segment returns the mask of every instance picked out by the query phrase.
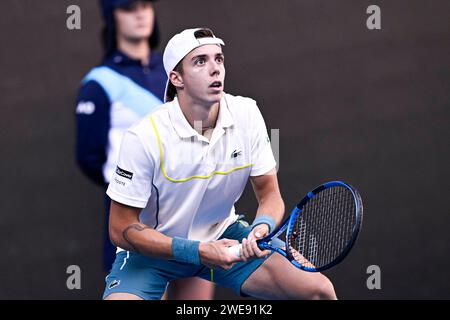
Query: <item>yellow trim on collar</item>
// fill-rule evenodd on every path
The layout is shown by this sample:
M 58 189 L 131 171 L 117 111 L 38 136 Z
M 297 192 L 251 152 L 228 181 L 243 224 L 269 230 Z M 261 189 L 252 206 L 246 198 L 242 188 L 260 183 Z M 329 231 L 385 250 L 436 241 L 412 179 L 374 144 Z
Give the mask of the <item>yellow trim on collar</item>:
M 211 173 L 205 176 L 201 176 L 197 175 L 188 177 L 189 178 L 177 179 L 173 179 L 168 176 L 164 168 L 164 155 L 161 142 L 160 136 L 153 118 L 154 117 L 150 116 L 150 119 L 152 123 L 156 136 L 159 148 L 160 156 L 160 166 L 164 177 L 168 180 L 174 183 L 186 182 L 193 179 L 208 179 L 215 175 L 227 175 L 233 172 L 238 170 L 247 168 L 252 166 L 252 164 L 245 165 L 236 167 L 226 171 L 214 171 Z

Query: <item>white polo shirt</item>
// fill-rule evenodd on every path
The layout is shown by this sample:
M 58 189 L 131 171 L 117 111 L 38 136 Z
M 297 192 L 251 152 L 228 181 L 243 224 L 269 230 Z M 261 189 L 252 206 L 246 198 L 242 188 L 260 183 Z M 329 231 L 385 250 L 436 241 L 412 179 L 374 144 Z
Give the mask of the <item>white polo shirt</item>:
M 230 224 L 237 220 L 234 205 L 241 195 L 250 176 L 262 175 L 274 168 L 276 164 L 263 118 L 254 100 L 247 98 L 224 94 L 220 106 L 217 122 L 210 140 L 199 134 L 193 129 L 184 116 L 176 99 L 159 107 L 128 130 L 123 137 L 117 168 L 111 179 L 107 192 L 111 199 L 123 204 L 142 209 L 140 216 L 141 222 L 170 237 L 176 236 L 192 240 L 207 241 L 217 240 Z

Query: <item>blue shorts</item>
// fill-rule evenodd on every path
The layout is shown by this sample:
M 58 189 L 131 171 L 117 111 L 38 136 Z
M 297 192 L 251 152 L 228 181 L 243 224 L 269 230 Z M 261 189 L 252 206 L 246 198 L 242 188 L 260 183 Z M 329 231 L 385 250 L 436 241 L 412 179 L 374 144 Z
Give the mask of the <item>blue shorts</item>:
M 225 287 L 230 288 L 240 295 L 246 296 L 241 291 L 241 286 L 245 281 L 266 259 L 253 259 L 247 262 L 242 262 L 236 263 L 230 270 L 224 270 L 220 268 L 212 270 L 206 267 L 170 260 L 166 260 L 151 258 L 137 253 L 126 251 L 118 252 L 110 274 L 106 277 L 106 287 L 102 298 L 104 298 L 113 293 L 128 293 L 136 295 L 147 300 L 159 300 L 165 292 L 168 282 L 179 278 L 198 277 L 211 281 Z M 220 238 L 234 239 L 240 241 L 248 236 L 251 230 L 249 224 L 240 216 L 238 220 L 227 228 Z

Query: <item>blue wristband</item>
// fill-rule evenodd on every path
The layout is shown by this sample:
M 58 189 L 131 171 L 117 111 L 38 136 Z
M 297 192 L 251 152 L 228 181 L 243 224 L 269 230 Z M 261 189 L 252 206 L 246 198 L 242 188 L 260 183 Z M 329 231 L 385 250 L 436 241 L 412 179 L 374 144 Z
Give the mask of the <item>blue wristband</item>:
M 184 239 L 175 236 L 172 240 L 172 254 L 175 259 L 180 262 L 184 262 L 193 264 L 197 265 L 201 265 L 201 263 L 198 250 L 200 242 L 192 240 Z
M 274 230 L 276 226 L 276 222 L 275 221 L 271 216 L 267 215 L 261 215 L 256 217 L 252 224 L 252 230 L 258 225 L 263 223 L 268 225 L 269 227 L 269 233 L 273 231 Z

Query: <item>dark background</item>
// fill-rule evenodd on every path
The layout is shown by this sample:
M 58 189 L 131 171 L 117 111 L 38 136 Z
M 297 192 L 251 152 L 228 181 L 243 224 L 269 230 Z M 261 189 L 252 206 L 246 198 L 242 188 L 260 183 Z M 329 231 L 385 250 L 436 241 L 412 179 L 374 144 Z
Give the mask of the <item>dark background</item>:
M 212 1 L 208 0 L 168 0 L 157 3 L 156 7 L 163 38 L 161 50 L 173 34 L 189 27 L 209 26 L 226 42 L 227 92 L 252 97 L 257 100 L 269 128 L 280 129 L 279 177 L 282 193 L 288 209 L 311 188 L 328 180 L 345 180 L 359 189 L 364 199 L 365 211 L 363 230 L 356 247 L 341 265 L 327 273 L 334 283 L 339 299 L 450 299 L 450 293 L 450 248 L 448 194 L 449 188 L 450 42 L 449 1 L 279 0 Z M 0 83 L 1 115 L 0 120 L 1 172 L 0 195 L 0 299 L 98 299 L 102 295 L 104 275 L 101 266 L 101 252 L 103 213 L 102 190 L 91 184 L 76 167 L 74 159 L 75 108 L 74 101 L 80 80 L 87 71 L 101 60 L 99 36 L 102 23 L 96 0 L 2 0 L 0 4 L 1 74 Z M 81 30 L 71 31 L 66 28 L 66 7 L 77 3 L 82 9 Z M 82 269 L 82 290 L 66 289 L 66 268 L 74 263 Z M 366 8 L 372 4 L 380 5 L 382 30 L 366 29 Z M 381 267 L 381 290 L 370 290 L 366 287 L 367 269 L 371 264 Z M 253 217 L 257 203 L 248 187 L 237 207 Z M 216 298 L 238 298 L 230 291 L 218 288 Z

